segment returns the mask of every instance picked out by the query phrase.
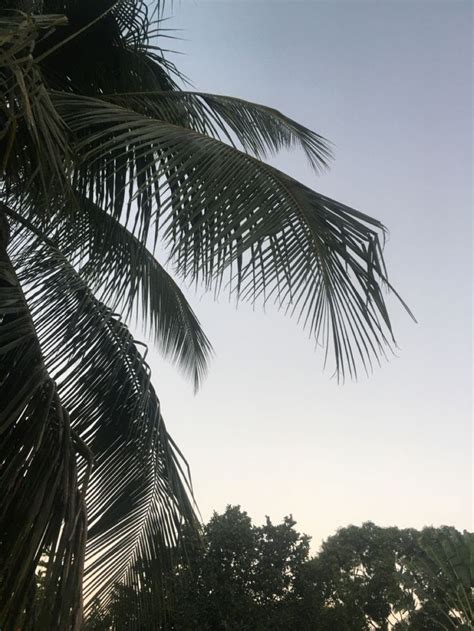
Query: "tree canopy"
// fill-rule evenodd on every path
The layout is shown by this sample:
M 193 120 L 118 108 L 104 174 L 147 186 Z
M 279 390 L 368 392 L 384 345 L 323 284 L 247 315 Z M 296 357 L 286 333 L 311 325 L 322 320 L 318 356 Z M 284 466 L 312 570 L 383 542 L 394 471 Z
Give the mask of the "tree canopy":
M 189 631 L 263 631 L 297 629 L 301 631 L 370 631 L 374 629 L 401 631 L 433 631 L 445 629 L 467 630 L 474 619 L 472 596 L 473 577 L 470 565 L 474 549 L 474 536 L 451 527 L 415 529 L 383 528 L 371 523 L 343 528 L 325 541 L 314 557 L 310 558 L 309 537 L 298 532 L 291 515 L 276 525 L 267 517 L 263 526 L 256 526 L 240 506 L 228 506 L 223 514 L 215 513 L 203 529 L 203 541 L 197 541 L 190 533 L 185 547 L 186 553 L 179 556 L 169 578 L 175 589 L 172 601 L 162 603 L 130 589 L 117 586 L 111 606 L 104 610 L 98 601 L 85 627 L 89 631 L 109 628 L 120 631 L 133 627 L 143 630 L 162 629 Z M 137 596 L 141 599 L 141 609 L 132 605 Z M 165 617 L 159 609 L 163 607 L 169 608 Z M 142 617 L 132 619 L 140 609 Z

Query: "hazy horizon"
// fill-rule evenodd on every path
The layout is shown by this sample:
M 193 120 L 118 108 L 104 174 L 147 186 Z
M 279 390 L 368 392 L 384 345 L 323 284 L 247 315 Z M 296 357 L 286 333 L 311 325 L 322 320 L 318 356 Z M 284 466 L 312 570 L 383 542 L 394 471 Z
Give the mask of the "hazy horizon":
M 382 526 L 452 525 L 472 530 L 472 437 L 471 420 L 472 270 L 471 266 L 472 68 L 471 58 L 472 6 L 469 2 L 230 2 L 188 1 L 173 4 L 174 17 L 165 23 L 183 40 L 169 40 L 169 47 L 187 54 L 172 57 L 198 90 L 236 96 L 272 106 L 330 139 L 335 144 L 335 159 L 329 172 L 316 177 L 300 152 L 282 153 L 272 163 L 320 192 L 380 219 L 390 230 L 385 252 L 390 279 L 418 318 L 416 326 L 393 297 L 389 301 L 399 352 L 370 376 L 339 386 L 323 368 L 323 354 L 294 321 L 270 309 L 266 314 L 242 303 L 237 311 L 223 296 L 217 304 L 204 292 L 185 291 L 216 351 L 208 379 L 195 397 L 191 385 L 150 346 L 148 358 L 168 429 L 190 463 L 196 497 L 204 520 L 229 504 L 240 504 L 258 524 L 268 515 L 276 522 L 292 512 L 300 530 L 312 536 L 314 548 L 339 527 L 371 520 Z

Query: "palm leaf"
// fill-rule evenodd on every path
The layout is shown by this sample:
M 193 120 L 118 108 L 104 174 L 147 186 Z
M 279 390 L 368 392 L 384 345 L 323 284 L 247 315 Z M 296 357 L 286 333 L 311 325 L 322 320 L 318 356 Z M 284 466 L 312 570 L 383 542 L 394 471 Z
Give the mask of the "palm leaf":
M 173 551 L 182 523 L 196 524 L 180 453 L 168 435 L 161 415 L 159 402 L 150 381 L 149 369 L 143 360 L 130 333 L 114 314 L 95 298 L 79 274 L 50 240 L 42 236 L 43 247 L 32 236 L 39 231 L 30 225 L 17 231 L 13 244 L 13 258 L 25 290 L 41 343 L 46 353 L 48 369 L 58 385 L 58 391 L 65 406 L 69 411 L 73 429 L 94 456 L 94 464 L 86 499 L 89 526 L 84 579 L 84 596 L 87 606 L 97 594 L 106 603 L 116 582 L 127 582 L 137 558 L 164 558 Z
M 471 628 L 474 623 L 473 591 L 474 587 L 474 578 L 472 563 L 474 556 L 474 534 L 465 531 L 462 534 L 454 529 L 444 528 L 437 532 L 435 537 L 429 536 L 430 530 L 422 534 L 420 540 L 420 553 L 411 561 L 410 566 L 420 597 L 431 605 L 435 611 L 441 614 L 446 624 L 446 628 L 465 629 Z M 434 598 L 431 590 L 426 589 L 426 584 L 437 588 L 437 594 Z
M 319 135 L 274 109 L 263 105 L 228 96 L 185 91 L 161 91 L 137 93 L 111 94 L 104 98 L 109 101 L 160 120 L 186 127 L 218 139 L 225 139 L 234 145 L 234 138 L 245 151 L 263 159 L 283 149 L 302 148 L 314 170 L 327 167 L 331 154 L 328 141 Z
M 44 197 L 51 202 L 51 189 L 50 182 L 54 182 L 54 191 L 63 193 L 68 187 L 70 169 L 70 152 L 64 124 L 54 108 L 42 77 L 41 71 L 31 54 L 38 42 L 44 41 L 58 27 L 63 27 L 68 21 L 61 15 L 31 16 L 11 12 L 6 16 L 2 15 L 0 19 L 0 88 L 2 95 L 0 106 L 0 119 L 2 131 L 0 136 L 1 172 L 8 186 L 21 182 L 24 189 L 28 189 L 38 197 Z
M 113 310 L 121 307 L 130 316 L 133 308 L 148 329 L 163 354 L 177 364 L 185 375 L 192 378 L 196 390 L 206 374 L 212 348 L 197 318 L 182 292 L 174 280 L 140 241 L 115 219 L 86 198 L 76 200 L 73 209 L 50 216 L 46 223 L 38 221 L 38 213 L 32 213 L 26 223 L 35 229 L 39 246 L 52 239 L 65 258 L 76 268 L 92 290 Z M 10 209 L 6 211 L 13 219 L 21 220 L 23 215 Z
M 80 589 L 86 534 L 86 517 L 84 499 L 90 463 L 90 454 L 72 428 L 69 415 L 60 398 L 55 383 L 49 376 L 28 307 L 5 249 L 5 231 L 0 230 L 0 398 L 2 405 L 0 412 L 0 487 L 2 491 L 0 499 L 0 623 L 3 628 L 15 628 L 25 620 L 31 623 L 35 617 L 39 628 L 79 628 L 82 610 Z M 35 570 L 45 552 L 49 558 L 44 580 L 45 600 L 37 610 L 34 606 Z M 80 455 L 82 475 L 78 474 L 76 460 Z
M 75 148 L 83 157 L 85 163 L 79 179 L 95 185 L 91 194 L 110 206 L 112 213 L 121 213 L 121 205 L 116 206 L 117 199 L 127 191 L 129 201 L 126 219 L 130 220 L 133 200 L 138 211 L 137 234 L 141 240 L 146 240 L 151 225 L 159 215 L 161 233 L 171 250 L 171 257 L 182 277 L 217 286 L 226 279 L 231 292 L 251 301 L 275 299 L 279 307 L 296 314 L 319 343 L 333 348 L 337 374 L 356 376 L 359 362 L 368 370 L 393 342 L 392 330 L 382 290 L 383 285 L 389 289 L 379 238 L 383 225 L 368 216 L 315 192 L 274 168 L 219 141 L 189 129 L 151 118 L 108 102 L 56 93 L 52 98 L 70 128 L 80 138 Z M 160 186 L 160 197 L 155 196 L 153 186 Z M 143 158 L 142 169 L 136 169 Z
M 177 89 L 176 80 L 184 78 L 173 63 L 165 57 L 164 52 L 157 43 L 166 36 L 161 19 L 146 1 L 140 0 L 80 0 L 45 0 L 43 9 L 45 13 L 64 13 L 68 18 L 68 25 L 52 34 L 46 41 L 40 42 L 36 50 L 36 58 L 50 87 L 86 94 L 95 94 L 133 90 L 168 90 Z M 159 0 L 153 3 L 159 9 L 164 4 Z M 154 35 L 154 43 L 149 41 Z

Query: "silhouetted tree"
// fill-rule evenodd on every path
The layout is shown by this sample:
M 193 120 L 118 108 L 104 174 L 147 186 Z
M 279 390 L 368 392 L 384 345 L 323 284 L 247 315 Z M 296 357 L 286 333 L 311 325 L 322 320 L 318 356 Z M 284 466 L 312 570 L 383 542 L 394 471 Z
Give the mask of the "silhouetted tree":
M 151 590 L 142 595 L 137 588 L 118 586 L 108 609 L 110 629 L 122 631 L 132 627 L 144 631 L 155 629 L 182 631 L 285 631 L 292 629 L 303 631 L 370 631 L 374 629 L 404 631 L 438 631 L 451 628 L 464 631 L 473 620 L 467 583 L 472 580 L 469 567 L 472 550 L 472 535 L 462 535 L 453 528 L 427 528 L 420 532 L 413 529 L 381 528 L 369 522 L 360 527 L 352 526 L 342 529 L 326 540 L 314 558 L 309 559 L 309 538 L 297 532 L 293 518 L 287 516 L 281 524 L 274 525 L 268 517 L 264 526 L 255 526 L 247 514 L 237 506 L 229 506 L 222 515 L 214 514 L 204 528 L 203 540 L 199 541 L 189 532 L 184 548 L 187 553 L 178 555 L 169 579 L 174 588 L 174 598 L 167 601 L 153 599 Z M 434 550 L 449 541 L 451 546 L 442 564 L 432 565 Z M 97 620 L 104 620 L 106 614 L 98 609 Z

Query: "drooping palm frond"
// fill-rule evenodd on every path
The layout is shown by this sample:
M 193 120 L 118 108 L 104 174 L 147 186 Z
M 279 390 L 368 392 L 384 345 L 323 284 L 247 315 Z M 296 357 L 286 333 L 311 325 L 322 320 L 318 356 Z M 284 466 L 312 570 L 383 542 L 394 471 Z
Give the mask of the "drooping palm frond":
M 81 584 L 86 536 L 86 515 L 84 499 L 92 456 L 72 428 L 69 413 L 60 400 L 56 384 L 49 376 L 27 304 L 5 248 L 7 240 L 6 222 L 1 222 L 0 231 L 0 486 L 0 626 L 12 630 L 23 621 L 31 624 L 34 618 L 38 628 L 79 629 L 82 610 L 80 591 L 76 588 Z M 46 551 L 49 558 L 44 582 L 46 598 L 35 611 L 35 570 Z M 76 458 L 83 462 L 82 475 L 78 475 Z
M 68 410 L 73 430 L 94 457 L 94 465 L 85 499 L 89 526 L 84 579 L 84 597 L 87 605 L 98 592 L 105 604 L 116 582 L 126 582 L 138 558 L 164 557 L 172 553 L 182 524 L 195 524 L 195 517 L 181 457 L 168 435 L 161 415 L 159 402 L 150 381 L 149 369 L 139 353 L 136 342 L 115 314 L 95 298 L 80 275 L 51 241 L 43 237 L 39 242 L 32 227 L 23 223 L 12 244 L 12 258 L 25 291 L 40 342 L 47 358 L 46 365 L 55 382 L 64 407 Z
M 186 127 L 215 138 L 229 140 L 233 145 L 236 141 L 245 151 L 261 159 L 265 158 L 283 149 L 301 148 L 305 153 L 310 163 L 315 170 L 327 167 L 331 152 L 328 141 L 321 136 L 272 108 L 233 97 L 204 93 L 184 91 L 161 91 L 137 93 L 131 91 L 124 94 L 112 94 L 105 96 L 106 100 L 123 106 L 132 110 L 172 124 Z
M 44 243 L 53 240 L 57 248 L 68 262 L 80 271 L 81 276 L 100 299 L 112 309 L 122 309 L 130 317 L 133 308 L 151 334 L 164 356 L 177 364 L 184 374 L 192 378 L 196 391 L 207 372 L 209 359 L 212 351 L 211 346 L 195 314 L 175 281 L 140 241 L 115 219 L 86 198 L 81 199 L 73 198 L 77 205 L 76 209 L 51 216 L 47 222 L 42 222 L 32 213 L 27 220 L 21 214 L 10 209 L 5 212 L 13 219 L 22 220 L 36 231 L 38 247 L 43 247 Z
M 244 299 L 266 301 L 273 297 L 280 307 L 297 314 L 317 340 L 333 348 L 337 373 L 356 376 L 358 361 L 368 370 L 394 339 L 382 289 L 383 284 L 389 288 L 378 236 L 383 229 L 378 221 L 313 191 L 272 167 L 224 143 L 189 129 L 171 124 L 104 101 L 55 93 L 53 101 L 71 130 L 79 138 L 76 148 L 85 162 L 80 178 L 91 186 L 91 195 L 110 206 L 126 191 L 137 207 L 139 239 L 146 239 L 151 224 L 159 214 L 162 230 L 178 272 L 184 277 L 203 281 L 206 285 L 219 284 L 226 276 L 231 290 Z M 154 207 L 149 193 L 144 200 L 142 192 L 160 184 L 160 198 Z M 137 164 L 145 156 L 141 172 L 136 172 Z

